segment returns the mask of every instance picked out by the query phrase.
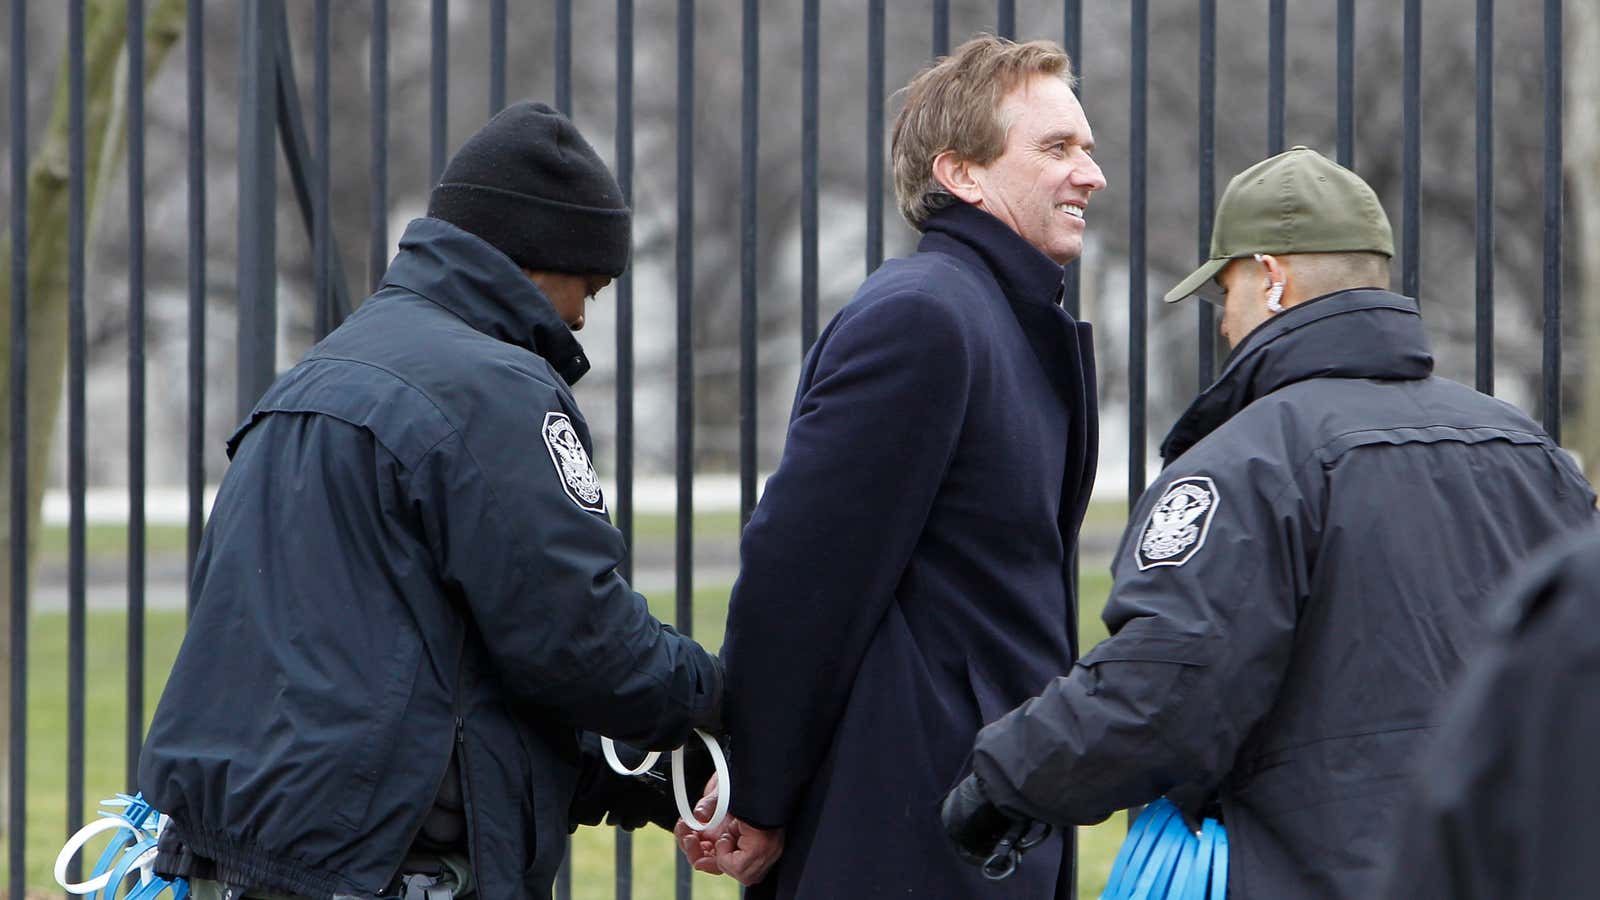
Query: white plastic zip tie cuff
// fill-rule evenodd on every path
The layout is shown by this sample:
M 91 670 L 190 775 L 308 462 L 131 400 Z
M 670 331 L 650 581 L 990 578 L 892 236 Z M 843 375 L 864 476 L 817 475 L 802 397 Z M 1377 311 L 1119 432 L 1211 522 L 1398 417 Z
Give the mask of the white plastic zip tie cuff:
M 681 746 L 671 752 L 672 779 L 674 795 L 682 821 L 694 831 L 716 830 L 727 817 L 731 795 L 731 778 L 725 756 L 719 743 L 703 730 L 695 729 L 695 733 L 705 745 L 712 758 L 719 785 L 715 806 L 711 818 L 703 823 L 698 819 L 690 802 L 685 773 L 685 750 Z M 632 776 L 642 774 L 649 770 L 660 757 L 660 752 L 647 753 L 640 766 L 631 769 L 623 765 L 616 753 L 614 742 L 609 738 L 602 737 L 602 752 L 609 766 L 619 774 Z

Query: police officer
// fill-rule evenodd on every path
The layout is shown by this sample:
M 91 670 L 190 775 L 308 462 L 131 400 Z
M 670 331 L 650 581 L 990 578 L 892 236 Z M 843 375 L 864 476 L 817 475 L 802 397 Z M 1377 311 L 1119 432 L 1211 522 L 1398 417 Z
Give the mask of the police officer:
M 1111 635 L 1036 697 L 979 732 L 970 776 L 946 797 L 946 830 L 968 857 L 981 858 L 1016 818 L 1082 825 L 1166 794 L 1192 814 L 1217 800 L 1229 834 L 1230 897 L 1371 897 L 1411 766 L 1436 722 L 1436 703 L 1480 640 L 1493 588 L 1535 545 L 1594 520 L 1594 494 L 1572 462 L 1532 420 L 1509 405 L 1435 376 L 1416 300 L 1386 291 L 1392 232 L 1375 194 L 1356 175 L 1302 146 L 1249 168 L 1231 181 L 1217 209 L 1210 259 L 1166 296 L 1169 303 L 1196 294 L 1222 305 L 1222 334 L 1234 346 L 1220 376 L 1186 411 L 1161 446 L 1166 468 L 1137 503 L 1113 566 L 1116 582 L 1103 615 Z
M 1600 744 L 1600 630 L 1594 626 L 1600 591 L 1600 532 L 1591 532 L 1551 547 L 1514 580 L 1506 607 L 1498 612 L 1489 645 L 1478 653 L 1442 714 L 1437 740 L 1419 763 L 1416 785 L 1393 846 L 1391 873 L 1381 897 L 1405 900 L 1418 897 L 1483 898 L 1585 897 L 1596 895 L 1595 848 L 1600 845 L 1600 778 L 1596 772 L 1596 749 Z
M 655 619 L 615 570 L 625 551 L 590 461 L 591 435 L 570 389 L 590 366 L 573 333 L 583 325 L 585 302 L 625 268 L 630 244 L 630 214 L 612 175 L 570 122 L 546 105 L 521 103 L 498 114 L 458 151 L 430 196 L 428 215 L 409 224 L 380 290 L 269 389 L 227 444 L 231 460 L 203 539 L 193 583 L 197 607 L 140 758 L 139 785 L 155 807 L 172 816 L 155 866 L 224 896 L 366 897 L 443 884 L 488 897 L 547 896 L 563 855 L 581 777 L 580 820 L 674 821 L 671 798 L 642 785 L 613 782 L 593 756 L 596 732 L 661 750 L 683 744 L 692 727 L 716 728 L 720 710 L 721 666 L 699 646 Z

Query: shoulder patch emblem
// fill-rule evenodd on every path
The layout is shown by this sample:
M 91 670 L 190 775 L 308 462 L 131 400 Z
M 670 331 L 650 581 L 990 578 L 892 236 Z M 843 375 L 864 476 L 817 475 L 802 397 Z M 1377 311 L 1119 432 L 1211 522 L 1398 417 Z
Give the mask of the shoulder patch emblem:
M 598 477 L 568 415 L 556 412 L 547 412 L 542 432 L 553 463 L 561 478 L 564 491 L 581 509 L 602 514 L 605 508 Z
M 1193 476 L 1176 479 L 1156 503 L 1140 536 L 1136 550 L 1136 560 L 1140 571 L 1159 566 L 1181 566 L 1192 558 L 1204 545 L 1219 497 L 1211 477 Z

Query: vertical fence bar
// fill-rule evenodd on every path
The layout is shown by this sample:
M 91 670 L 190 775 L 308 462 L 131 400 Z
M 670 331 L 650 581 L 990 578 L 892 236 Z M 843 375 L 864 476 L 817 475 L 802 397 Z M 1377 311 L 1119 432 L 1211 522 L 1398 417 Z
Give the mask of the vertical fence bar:
M 554 75 L 556 108 L 569 119 L 572 115 L 571 85 L 572 75 L 571 46 L 572 42 L 572 9 L 571 0 L 556 0 L 556 24 L 554 42 Z M 568 841 L 562 864 L 557 873 L 554 893 L 556 900 L 572 900 L 572 847 Z
M 1286 0 L 1269 0 L 1269 29 L 1268 52 L 1269 57 L 1268 112 L 1268 155 L 1275 155 L 1285 150 L 1285 76 Z
M 1131 0 L 1132 54 L 1130 144 L 1129 331 L 1129 402 L 1128 497 L 1130 509 L 1145 487 L 1147 346 L 1146 243 L 1147 112 L 1148 67 L 1148 0 Z
M 676 178 L 677 204 L 676 237 L 677 362 L 676 473 L 677 491 L 675 548 L 676 560 L 675 624 L 686 635 L 692 635 L 693 593 L 693 531 L 694 385 L 692 312 L 694 288 L 693 272 L 694 188 L 693 152 L 695 0 L 678 0 L 677 87 L 677 167 Z M 675 854 L 675 895 L 678 900 L 690 900 L 692 870 L 681 854 Z
M 506 105 L 507 29 L 507 0 L 492 0 L 490 14 L 490 86 L 489 113 L 491 117 L 503 109 Z
M 883 164 L 885 65 L 885 0 L 869 0 L 868 18 L 867 140 L 866 145 L 867 185 L 866 270 L 869 275 L 881 264 L 883 253 Z
M 1337 162 L 1347 168 L 1354 168 L 1354 87 L 1355 78 L 1354 57 L 1354 0 L 1338 0 L 1337 11 L 1336 44 L 1337 66 Z
M 238 197 L 238 302 L 236 419 L 242 419 L 274 378 L 276 347 L 275 249 L 276 31 L 282 18 L 278 0 L 244 0 L 241 17 Z
M 1082 29 L 1081 0 L 1066 0 L 1063 9 L 1063 42 L 1077 78 L 1075 92 L 1081 100 L 1083 88 Z M 1070 557 L 1067 563 L 1070 581 L 1070 607 L 1068 613 L 1073 623 L 1071 652 L 1074 659 L 1078 658 L 1079 648 L 1077 641 L 1081 583 L 1080 570 L 1081 564 L 1080 545 L 1076 540 L 1069 551 Z M 1068 884 L 1068 900 L 1078 900 L 1078 832 L 1076 828 L 1067 828 L 1063 834 L 1063 853 L 1066 859 L 1063 871 Z M 1081 316 L 1081 263 L 1076 259 L 1069 262 L 1065 268 L 1063 286 L 1063 308 L 1075 318 Z
M 555 98 L 557 109 L 570 118 L 572 114 L 572 7 L 571 0 L 556 0 L 555 52 Z
M 86 289 L 85 0 L 71 0 L 68 6 L 69 77 L 68 352 L 68 451 L 69 535 L 68 586 L 67 837 L 82 827 L 85 787 L 86 693 L 86 554 L 85 511 L 86 479 Z M 81 853 L 69 863 L 68 880 L 82 882 Z
M 25 885 L 26 713 L 28 612 L 27 545 L 28 514 L 27 393 L 27 97 L 26 3 L 11 3 L 11 84 L 10 99 L 11 163 L 11 357 L 10 380 L 11 397 L 10 518 L 10 628 L 9 765 L 8 856 L 10 897 L 23 898 Z
M 997 0 L 997 28 L 996 33 L 999 38 L 1014 39 L 1016 34 L 1016 7 L 1015 0 Z
M 1475 305 L 1476 322 L 1475 383 L 1478 391 L 1493 394 L 1494 188 L 1493 139 L 1493 0 L 1477 0 L 1475 63 L 1476 85 L 1476 116 Z
M 819 327 L 818 290 L 819 158 L 819 0 L 804 0 L 802 16 L 803 63 L 802 84 L 801 297 L 801 353 L 806 355 L 817 338 Z
M 430 171 L 429 190 L 438 183 L 447 159 L 447 110 L 448 30 L 448 0 L 432 0 L 431 10 L 430 135 Z
M 188 428 L 187 467 L 188 517 L 185 572 L 186 614 L 192 614 L 195 602 L 190 583 L 203 530 L 205 473 L 204 464 L 206 383 L 206 229 L 204 73 L 204 25 L 202 0 L 189 0 L 186 12 L 188 129 L 189 133 L 188 162 Z
M 145 249 L 144 26 L 144 0 L 129 0 L 127 56 L 129 266 L 128 457 L 129 501 L 128 534 L 127 713 L 126 784 L 137 784 L 137 764 L 143 736 L 146 535 L 144 510 L 146 471 L 145 424 L 146 420 L 145 341 L 146 302 L 144 265 Z
M 302 108 L 293 65 L 293 57 L 287 25 L 280 5 L 276 53 L 277 106 L 279 133 L 291 183 L 305 232 L 309 236 L 315 264 L 318 205 L 321 178 L 313 143 L 316 138 L 315 107 L 312 114 L 313 124 L 308 128 Z M 326 264 L 322 269 L 327 287 L 325 302 L 319 304 L 326 312 L 327 328 L 337 327 L 350 305 L 343 279 L 337 244 L 330 228 L 325 246 Z
M 1130 106 L 1130 217 L 1129 260 L 1129 420 L 1127 500 L 1130 513 L 1145 484 L 1147 361 L 1146 182 L 1147 178 L 1148 0 L 1131 0 L 1131 40 L 1132 44 Z M 1127 823 L 1131 827 L 1140 810 L 1136 808 L 1127 811 Z
M 1072 63 L 1077 80 L 1076 93 L 1081 101 L 1084 87 L 1083 83 L 1084 63 L 1082 56 L 1082 0 L 1068 0 L 1064 5 L 1063 22 L 1063 35 L 1064 47 Z M 1063 307 L 1075 318 L 1081 316 L 1080 277 L 1080 261 L 1074 260 L 1067 264 L 1064 282 Z
M 1199 135 L 1198 255 L 1201 262 L 1209 258 L 1215 199 L 1216 39 L 1216 0 L 1200 0 L 1199 87 Z M 1201 390 L 1211 383 L 1215 372 L 1217 332 L 1212 304 L 1197 301 L 1198 361 L 1198 385 Z
M 369 70 L 369 81 L 371 97 L 370 126 L 370 149 L 371 165 L 369 219 L 369 289 L 375 291 L 381 283 L 388 261 L 387 216 L 388 164 L 387 140 L 388 91 L 388 0 L 372 0 L 372 31 Z
M 332 152 L 330 110 L 331 73 L 330 68 L 330 0 L 316 0 L 314 8 L 314 119 L 316 156 L 313 161 L 316 173 L 313 200 L 313 225 L 316 339 L 320 340 L 337 325 L 337 313 L 332 288 L 330 193 L 331 187 L 331 156 Z
M 1421 118 L 1420 81 L 1421 59 L 1421 0 L 1405 0 L 1404 19 L 1403 105 L 1404 113 L 1402 261 L 1402 293 L 1413 298 L 1418 297 L 1418 280 L 1420 265 L 1420 192 Z
M 1560 442 L 1561 412 L 1561 347 L 1560 338 L 1562 273 L 1561 269 L 1563 204 L 1562 99 L 1563 82 L 1562 9 L 1561 0 L 1544 0 L 1544 38 L 1545 48 L 1544 101 L 1543 256 L 1543 293 L 1544 319 L 1543 342 L 1543 425 L 1554 441 Z
M 932 54 L 935 58 L 948 55 L 949 49 L 949 0 L 934 0 L 932 15 Z
M 633 577 L 634 516 L 633 505 L 634 470 L 633 465 L 634 431 L 633 401 L 634 379 L 634 345 L 633 283 L 631 272 L 626 270 L 618 279 L 616 290 L 617 320 L 616 431 L 616 524 L 629 550 L 619 567 L 622 576 L 630 581 Z M 634 155 L 633 120 L 634 0 L 617 0 L 616 169 L 625 204 L 632 207 Z M 632 832 L 615 828 L 615 900 L 632 900 L 633 878 L 633 851 Z
M 757 405 L 757 348 L 758 310 L 757 283 L 758 217 L 759 31 L 759 9 L 757 0 L 745 0 L 743 14 L 743 47 L 741 205 L 741 232 L 740 429 L 741 530 L 748 522 L 756 503 Z

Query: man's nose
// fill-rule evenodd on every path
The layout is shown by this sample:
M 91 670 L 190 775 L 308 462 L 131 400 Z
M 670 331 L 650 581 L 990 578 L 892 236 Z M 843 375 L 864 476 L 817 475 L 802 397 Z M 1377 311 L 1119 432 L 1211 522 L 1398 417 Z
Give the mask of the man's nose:
M 1085 188 L 1090 191 L 1097 191 L 1106 187 L 1107 183 L 1103 173 L 1093 157 L 1084 154 L 1082 158 L 1083 162 L 1075 171 L 1073 180 L 1076 185 Z

